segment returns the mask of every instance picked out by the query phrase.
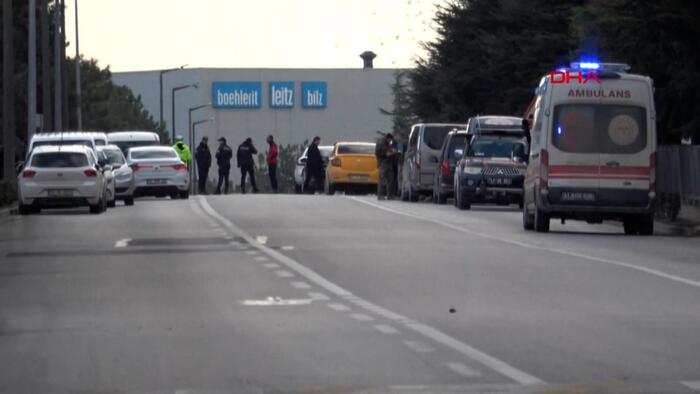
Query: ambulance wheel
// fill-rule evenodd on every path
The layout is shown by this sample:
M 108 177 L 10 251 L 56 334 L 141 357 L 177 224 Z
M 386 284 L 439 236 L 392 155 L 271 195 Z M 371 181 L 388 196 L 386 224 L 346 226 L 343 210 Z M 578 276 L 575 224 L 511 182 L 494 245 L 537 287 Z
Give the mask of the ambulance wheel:
M 550 215 L 544 212 L 535 205 L 534 220 L 534 228 L 536 232 L 541 232 L 545 233 L 549 232 L 550 228 Z
M 522 213 L 522 217 L 523 227 L 526 230 L 533 230 L 534 228 L 534 217 L 530 215 L 526 205 L 523 205 Z
M 130 206 L 134 205 L 134 198 L 132 197 L 126 197 L 124 200 L 124 202 L 126 206 Z
M 654 231 L 654 214 L 644 214 L 639 217 L 637 226 L 638 234 L 644 236 L 649 236 L 653 235 Z

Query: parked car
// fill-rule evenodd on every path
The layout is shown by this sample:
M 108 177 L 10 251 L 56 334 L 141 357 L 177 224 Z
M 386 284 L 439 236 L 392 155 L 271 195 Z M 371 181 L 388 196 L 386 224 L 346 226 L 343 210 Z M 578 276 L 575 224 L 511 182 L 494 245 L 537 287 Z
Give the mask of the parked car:
M 133 171 L 134 177 L 134 196 L 150 196 L 163 197 L 167 195 L 174 199 L 178 197 L 189 198 L 189 175 L 186 164 L 181 161 L 177 153 L 172 147 L 162 146 L 130 147 L 127 156 L 127 162 Z
M 402 200 L 407 201 L 417 201 L 420 194 L 431 194 L 434 183 L 434 174 L 439 162 L 440 151 L 445 137 L 451 130 L 463 130 L 467 128 L 467 124 L 417 124 L 412 126 L 407 147 L 399 171 L 399 187 Z
M 337 190 L 346 190 L 350 188 L 362 188 L 376 191 L 378 180 L 378 175 L 377 160 L 375 155 L 376 143 L 356 142 L 339 142 L 334 145 L 330 158 L 330 163 L 326 168 L 325 183 L 324 187 L 326 194 L 332 195 Z
M 34 148 L 41 146 L 54 145 L 52 146 L 71 145 L 84 145 L 89 147 L 95 151 L 96 145 L 93 133 L 82 132 L 50 132 L 46 133 L 37 133 L 32 136 L 27 146 L 26 158 L 28 158 Z
M 106 210 L 107 196 L 107 185 L 102 168 L 107 163 L 98 163 L 95 159 L 95 155 L 92 149 L 82 145 L 63 145 L 61 146 L 41 146 L 35 147 L 30 155 L 26 165 L 18 177 L 19 201 L 19 214 L 24 215 L 38 212 L 43 208 L 53 208 L 89 206 L 90 213 L 98 214 Z
M 108 144 L 108 138 L 105 132 L 84 132 L 87 134 L 91 135 L 93 138 L 95 142 L 96 147 L 103 146 L 104 146 Z
M 504 134 L 508 134 L 523 135 L 523 119 L 519 117 L 496 115 L 480 115 L 471 117 L 468 121 L 467 132 L 470 136 L 474 135 L 495 134 L 493 133 Z
M 650 77 L 628 73 L 629 66 L 620 64 L 593 64 L 599 82 L 592 86 L 573 79 L 568 84 L 552 83 L 548 74 L 542 78 L 526 117 L 533 116 L 532 141 L 527 180 L 524 186 L 525 205 L 523 211 L 523 228 L 540 232 L 548 232 L 550 218 L 585 220 L 592 224 L 606 220 L 621 220 L 626 234 L 653 235 L 654 226 L 654 209 L 656 194 L 656 130 L 653 82 Z M 584 72 L 580 65 L 571 64 L 573 72 Z
M 476 135 L 472 137 L 463 158 L 458 161 L 455 171 L 454 183 L 455 206 L 461 209 L 469 209 L 472 203 L 481 202 L 493 202 L 501 204 L 517 203 L 522 208 L 522 190 L 523 180 L 526 172 L 527 150 L 527 143 L 524 136 L 518 137 L 507 134 L 491 134 L 489 135 Z
M 150 146 L 160 146 L 160 139 L 158 133 L 147 131 L 122 131 L 120 132 L 111 132 L 107 134 L 108 142 L 110 144 L 116 145 L 121 149 L 125 156 L 127 155 L 128 151 L 131 147 Z
M 448 198 L 453 197 L 454 193 L 454 176 L 456 163 L 462 158 L 468 142 L 468 137 L 467 130 L 457 130 L 455 131 L 450 131 L 444 140 L 439 159 L 440 164 L 435 171 L 433 191 L 433 202 L 437 204 L 445 204 Z
M 105 164 L 102 166 L 105 179 L 107 184 L 106 195 L 107 207 L 115 207 L 116 203 L 116 196 L 114 178 L 113 170 L 113 166 L 109 163 L 109 159 L 105 152 L 99 149 L 98 147 L 96 152 L 99 162 Z
M 303 192 L 303 186 L 306 174 L 306 165 L 308 146 L 304 151 L 301 157 L 297 160 L 294 172 L 295 187 L 295 191 L 298 195 Z M 333 145 L 320 145 L 319 148 L 324 161 L 324 164 L 327 165 L 331 153 L 333 149 Z
M 133 171 L 129 165 L 127 165 L 126 159 L 119 147 L 115 145 L 108 145 L 104 146 L 98 146 L 98 151 L 102 151 L 107 156 L 108 164 L 112 166 L 112 171 L 114 175 L 114 186 L 116 199 L 124 201 L 125 205 L 133 205 L 134 201 L 134 182 Z

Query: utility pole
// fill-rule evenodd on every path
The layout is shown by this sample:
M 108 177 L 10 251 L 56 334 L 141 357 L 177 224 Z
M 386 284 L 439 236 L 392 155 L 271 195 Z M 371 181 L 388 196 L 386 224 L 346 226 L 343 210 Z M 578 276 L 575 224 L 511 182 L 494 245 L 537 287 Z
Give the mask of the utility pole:
M 28 64 L 27 91 L 27 140 L 31 139 L 37 129 L 36 124 L 36 95 L 37 97 L 36 65 L 36 0 L 29 0 L 28 17 Z
M 51 93 L 51 72 L 50 57 L 49 34 L 49 25 L 48 0 L 40 0 L 40 11 L 41 57 L 42 61 L 41 65 L 42 87 L 42 104 L 43 126 L 43 131 L 49 131 L 53 129 L 52 122 Z
M 75 44 L 76 52 L 75 61 L 76 95 L 76 104 L 77 126 L 77 131 L 82 131 L 82 119 L 81 96 L 81 76 L 80 63 L 79 40 L 79 33 L 78 10 L 78 0 L 74 0 L 75 10 Z
M 15 141 L 16 135 L 14 113 L 15 107 L 14 96 L 15 92 L 14 85 L 14 64 L 15 60 L 14 45 L 13 0 L 3 0 L 3 83 L 2 87 L 3 107 L 3 179 L 8 180 L 13 179 L 15 175 Z
M 61 18 L 61 55 L 60 60 L 62 64 L 61 72 L 62 86 L 62 108 L 63 130 L 70 129 L 69 106 L 69 97 L 68 74 L 66 58 L 65 12 L 65 0 L 60 0 Z
M 63 131 L 62 108 L 62 81 L 61 34 L 60 30 L 61 28 L 61 14 L 62 12 L 60 2 L 61 1 L 57 0 L 55 2 L 54 17 L 54 127 L 56 131 Z

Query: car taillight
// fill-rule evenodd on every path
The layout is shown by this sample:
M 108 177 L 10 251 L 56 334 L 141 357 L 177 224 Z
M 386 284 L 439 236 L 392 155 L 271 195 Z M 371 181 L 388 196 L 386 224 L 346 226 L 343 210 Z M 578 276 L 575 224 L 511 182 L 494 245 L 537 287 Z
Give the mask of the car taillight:
M 415 160 L 416 170 L 420 171 L 421 165 L 421 156 L 419 151 L 416 156 L 416 162 Z
M 187 166 L 184 164 L 178 164 L 173 166 L 174 169 L 179 172 L 186 172 L 187 170 Z
M 548 150 L 542 149 L 540 153 L 540 188 L 546 188 L 547 186 L 549 170 L 549 163 Z
M 130 166 L 132 170 L 133 171 L 135 172 L 139 170 L 140 168 L 138 164 L 136 163 L 132 164 Z
M 656 185 L 656 154 L 655 152 L 650 154 L 649 175 L 649 179 L 650 191 L 655 191 Z
M 340 167 L 342 163 L 340 158 L 336 157 L 331 160 L 331 165 L 336 167 Z
M 36 175 L 36 171 L 29 169 L 27 169 L 22 172 L 22 177 L 25 178 L 31 178 L 35 176 Z
M 449 176 L 449 162 L 447 161 L 443 161 L 441 168 L 442 176 L 447 177 Z
M 94 169 L 90 168 L 85 170 L 84 171 L 85 176 L 90 177 L 96 177 L 97 175 L 97 171 Z

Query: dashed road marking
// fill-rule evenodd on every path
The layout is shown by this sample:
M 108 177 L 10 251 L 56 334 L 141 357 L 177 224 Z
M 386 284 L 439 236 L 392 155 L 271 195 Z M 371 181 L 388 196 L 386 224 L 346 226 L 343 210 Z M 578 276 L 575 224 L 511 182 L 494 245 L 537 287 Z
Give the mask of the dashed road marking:
M 448 362 L 444 364 L 453 371 L 463 376 L 468 377 L 477 377 L 481 376 L 481 373 L 470 368 L 463 364 L 459 362 Z
M 681 383 L 687 387 L 693 390 L 700 392 L 700 381 L 682 381 Z
M 263 265 L 264 267 L 272 269 L 276 269 L 282 267 L 279 264 L 275 263 L 267 263 Z
M 124 239 L 123 239 L 116 241 L 114 247 L 117 248 L 123 248 L 128 246 L 129 242 L 133 241 L 132 240 L 131 238 L 126 238 Z
M 311 287 L 308 283 L 301 281 L 297 281 L 291 283 L 292 286 L 298 289 L 310 289 Z
M 378 324 L 374 325 L 374 328 L 381 332 L 381 333 L 389 335 L 397 334 L 401 333 L 398 330 L 393 327 L 389 325 L 383 324 Z
M 546 383 L 537 377 L 527 373 L 446 334 L 433 327 L 417 322 L 384 308 L 364 300 L 325 278 L 297 261 L 267 246 L 258 244 L 254 239 L 213 209 L 205 198 L 199 197 L 199 203 L 204 212 L 217 220 L 235 234 L 243 239 L 250 245 L 265 253 L 270 257 L 292 269 L 302 276 L 336 296 L 362 307 L 369 311 L 378 313 L 382 316 L 418 333 L 431 340 L 455 351 L 472 360 L 481 364 L 522 385 L 540 385 Z M 349 308 L 341 304 L 334 305 L 340 305 L 347 310 Z M 332 304 L 327 304 L 333 310 Z
M 309 292 L 308 294 L 311 298 L 316 300 L 325 301 L 330 300 L 330 297 L 323 293 L 317 292 Z
M 414 351 L 421 353 L 425 353 L 434 352 L 435 350 L 434 348 L 420 341 L 416 341 L 406 340 L 408 341 L 404 341 L 404 344 Z
M 245 252 L 247 253 L 245 254 L 253 256 L 254 255 L 258 255 L 259 253 L 258 251 L 254 250 L 250 250 Z
M 289 278 L 294 277 L 294 274 L 288 271 L 284 270 L 277 270 L 279 271 L 275 271 L 275 274 L 280 277 L 283 278 Z
M 295 247 L 291 245 L 284 245 L 286 246 L 281 246 L 281 250 L 290 251 L 295 249 Z
M 335 310 L 336 311 L 348 311 L 351 309 L 345 305 L 337 303 L 330 303 L 326 305 L 331 309 Z
M 264 245 L 267 243 L 268 239 L 268 237 L 263 235 L 259 235 L 255 237 L 256 240 L 259 244 Z
M 254 260 L 257 261 L 268 261 L 270 260 L 266 257 L 262 256 L 257 256 L 259 257 L 254 257 Z
M 349 315 L 354 319 L 355 319 L 359 321 L 363 321 L 365 322 L 370 321 L 374 321 L 374 317 L 373 319 L 371 316 L 361 313 L 357 313 Z

